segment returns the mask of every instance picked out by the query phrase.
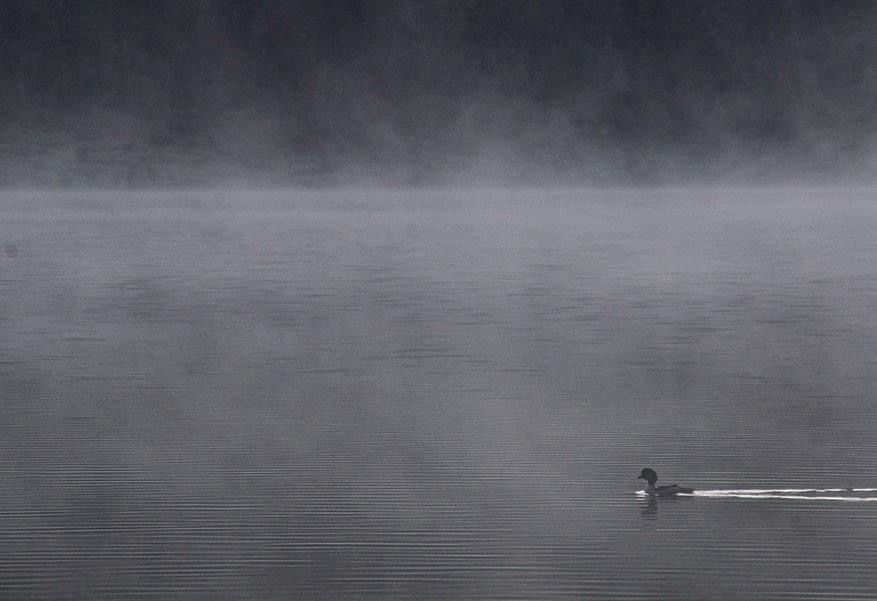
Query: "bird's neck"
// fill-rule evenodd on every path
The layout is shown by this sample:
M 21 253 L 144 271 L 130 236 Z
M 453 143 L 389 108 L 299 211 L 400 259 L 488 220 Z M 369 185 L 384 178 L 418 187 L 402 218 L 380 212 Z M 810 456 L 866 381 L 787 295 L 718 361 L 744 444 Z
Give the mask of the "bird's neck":
M 656 490 L 655 482 L 648 482 L 647 485 L 647 491 L 650 492 L 655 492 Z

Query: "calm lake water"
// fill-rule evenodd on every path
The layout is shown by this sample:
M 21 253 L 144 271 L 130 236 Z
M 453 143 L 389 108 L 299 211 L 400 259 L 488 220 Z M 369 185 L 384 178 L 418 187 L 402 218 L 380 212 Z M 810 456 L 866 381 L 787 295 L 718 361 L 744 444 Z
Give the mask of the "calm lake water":
M 877 589 L 877 506 L 877 491 L 694 497 L 654 501 L 637 495 L 641 467 L 654 467 L 665 480 L 707 490 L 877 488 L 877 214 L 874 189 L 819 189 L 547 192 L 34 194 L 0 194 L 0 498 L 0 599 L 142 599 L 874 599 Z

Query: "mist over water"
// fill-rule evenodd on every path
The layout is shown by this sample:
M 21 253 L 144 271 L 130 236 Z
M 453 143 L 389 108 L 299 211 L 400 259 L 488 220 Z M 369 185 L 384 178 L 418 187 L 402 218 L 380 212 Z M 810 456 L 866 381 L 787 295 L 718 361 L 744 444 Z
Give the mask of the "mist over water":
M 0 243 L 16 249 L 0 257 L 0 454 L 0 587 L 7 598 L 167 599 L 380 598 L 486 599 L 537 598 L 869 598 L 875 589 L 875 505 L 819 498 L 874 494 L 799 491 L 877 487 L 877 445 L 873 434 L 877 227 L 872 188 L 698 189 L 681 190 L 250 193 L 4 193 Z M 677 482 L 704 492 L 797 490 L 758 500 L 719 494 L 656 501 L 636 496 L 643 466 L 655 467 L 664 483 Z
M 877 588 L 877 442 L 872 398 L 877 380 L 877 214 L 874 203 L 877 12 L 872 1 L 462 0 L 154 0 L 148 3 L 3 0 L 0 20 L 0 598 L 13 600 L 534 599 L 872 599 Z M 665 500 L 645 495 L 636 476 L 646 466 L 695 492 Z

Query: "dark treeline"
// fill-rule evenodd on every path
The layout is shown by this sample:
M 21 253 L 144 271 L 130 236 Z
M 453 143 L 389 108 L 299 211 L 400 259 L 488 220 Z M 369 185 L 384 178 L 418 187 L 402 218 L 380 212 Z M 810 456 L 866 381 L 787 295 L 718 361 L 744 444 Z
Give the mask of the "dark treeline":
M 106 0 L 4 0 L 0 5 L 0 182 L 6 186 L 295 185 L 373 182 L 400 186 L 484 182 L 593 184 L 863 178 L 872 166 L 877 120 L 877 6 L 871 1 L 773 1 L 391 0 L 153 0 L 147 3 Z

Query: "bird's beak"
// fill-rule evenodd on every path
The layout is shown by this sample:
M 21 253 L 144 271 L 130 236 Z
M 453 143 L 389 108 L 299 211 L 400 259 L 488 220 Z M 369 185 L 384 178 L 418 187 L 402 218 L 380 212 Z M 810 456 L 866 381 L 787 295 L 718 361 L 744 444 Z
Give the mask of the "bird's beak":
M 638 476 L 637 479 L 645 479 L 645 478 L 642 474 Z

